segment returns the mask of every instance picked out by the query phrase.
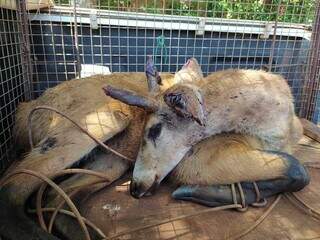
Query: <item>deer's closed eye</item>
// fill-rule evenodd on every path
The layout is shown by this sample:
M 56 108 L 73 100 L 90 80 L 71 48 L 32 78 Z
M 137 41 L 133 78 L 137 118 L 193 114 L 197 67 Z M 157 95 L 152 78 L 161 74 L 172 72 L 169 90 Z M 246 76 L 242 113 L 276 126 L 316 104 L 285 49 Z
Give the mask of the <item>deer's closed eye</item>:
M 158 138 L 161 132 L 162 126 L 162 124 L 160 123 L 158 123 L 154 125 L 149 129 L 148 136 L 148 138 L 154 141 L 157 139 L 155 138 Z

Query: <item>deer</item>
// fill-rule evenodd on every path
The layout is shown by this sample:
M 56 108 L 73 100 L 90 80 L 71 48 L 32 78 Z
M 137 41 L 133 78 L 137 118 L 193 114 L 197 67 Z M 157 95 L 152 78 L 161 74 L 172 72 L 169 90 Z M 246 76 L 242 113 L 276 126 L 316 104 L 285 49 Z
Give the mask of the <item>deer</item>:
M 28 117 L 35 108 L 44 105 L 55 108 L 71 116 L 78 124 L 87 129 L 89 133 L 120 153 L 124 155 L 129 159 L 135 159 L 138 151 L 146 114 L 145 110 L 125 104 L 106 96 L 101 88 L 108 83 L 118 87 L 124 86 L 128 89 L 143 93 L 156 86 L 159 91 L 163 91 L 178 82 L 182 80 L 182 76 L 165 73 L 159 73 L 154 66 L 151 57 L 146 64 L 146 73 L 114 73 L 110 75 L 98 75 L 86 78 L 69 80 L 45 91 L 41 96 L 34 100 L 20 103 L 17 110 L 14 129 L 15 149 L 19 159 L 14 161 L 5 173 L 3 179 L 12 173 L 24 169 L 30 169 L 41 173 L 50 178 L 63 169 L 78 167 L 94 170 L 105 175 L 109 182 L 96 183 L 99 178 L 95 176 L 75 174 L 58 184 L 66 193 L 70 193 L 74 190 L 85 185 L 96 184 L 81 191 L 88 195 L 110 184 L 128 171 L 131 167 L 132 163 L 113 153 L 97 147 L 97 143 L 93 141 L 73 126 L 70 122 L 51 111 L 41 110 L 34 113 L 32 119 L 32 124 L 28 127 Z M 25 210 L 28 199 L 32 197 L 34 192 L 39 188 L 41 181 L 35 178 L 17 174 L 6 186 L 0 188 L 0 235 L 10 239 L 29 239 L 33 237 L 40 239 L 57 239 L 57 238 L 43 230 L 26 216 Z M 192 69 L 192 77 L 202 78 L 202 72 L 196 60 L 192 59 L 181 69 Z M 70 234 L 70 226 L 61 220 L 62 216 L 58 216 L 55 224 L 64 236 Z M 56 206 L 61 200 L 54 191 L 50 191 L 47 196 L 51 196 L 46 206 Z M 29 127 L 32 133 L 32 141 L 34 146 L 30 148 L 29 133 Z M 74 234 L 71 239 L 78 239 Z M 185 80 L 186 74 L 182 73 Z M 82 234 L 78 237 L 82 240 Z M 15 223 L 19 221 L 19 226 Z
M 232 116 L 235 105 L 224 113 L 224 102 L 210 103 L 203 93 L 202 86 L 207 80 L 203 76 L 201 69 L 196 59 L 189 59 L 177 74 L 159 74 L 150 60 L 146 67 L 147 82 L 142 74 L 134 73 L 125 74 L 121 73 L 108 76 L 98 76 L 85 79 L 67 81 L 47 91 L 35 101 L 20 104 L 16 119 L 16 143 L 22 152 L 30 152 L 8 170 L 7 174 L 23 168 L 37 170 L 49 177 L 54 176 L 57 171 L 79 165 L 86 169 L 92 169 L 105 174 L 111 182 L 117 179 L 130 169 L 130 164 L 113 153 L 107 153 L 96 147 L 97 144 L 75 129 L 67 121 L 56 116 L 52 112 L 41 111 L 34 114 L 32 127 L 35 148 L 29 149 L 27 125 L 27 117 L 31 110 L 39 105 L 50 105 L 68 113 L 94 135 L 116 150 L 137 161 L 134 165 L 133 178 L 130 187 L 131 196 L 140 197 L 151 194 L 167 175 L 178 188 L 172 195 L 175 199 L 188 200 L 209 206 L 214 206 L 232 201 L 229 184 L 241 181 L 246 197 L 246 204 L 251 204 L 256 200 L 251 181 L 256 181 L 261 191 L 261 197 L 267 197 L 282 191 L 296 191 L 308 183 L 308 175 L 304 168 L 290 155 L 291 148 L 301 136 L 301 124 L 292 111 L 292 97 L 285 83 L 279 84 L 286 87 L 281 90 L 285 96 L 281 102 L 283 109 L 288 105 L 287 116 L 279 116 L 279 126 L 242 119 L 241 126 L 217 129 L 222 126 L 223 118 Z M 19 175 L 11 183 L 0 190 L 0 200 L 6 208 L 1 213 L 1 223 L 3 227 L 0 232 L 9 239 L 30 238 L 30 232 L 40 239 L 58 239 L 41 229 L 26 217 L 24 211 L 26 201 L 40 185 L 39 181 Z M 228 91 L 232 79 L 238 75 L 252 80 L 254 86 L 259 84 L 255 83 L 256 74 L 264 73 L 255 71 L 248 75 L 232 70 L 212 74 L 208 77 L 217 82 L 226 82 L 212 91 L 218 95 Z M 76 174 L 60 183 L 61 188 L 67 193 L 82 185 L 95 182 L 97 177 Z M 170 157 L 171 148 L 163 148 L 161 159 L 156 159 L 154 155 L 169 131 L 168 145 L 177 136 L 174 151 Z M 220 122 L 216 121 L 216 125 L 209 124 L 209 120 L 213 118 L 207 110 L 221 108 Z M 250 84 L 243 86 L 242 93 L 248 100 L 245 104 L 256 101 L 249 93 Z M 101 183 L 86 189 L 88 195 L 110 183 Z M 67 236 L 70 230 L 63 221 L 58 221 L 59 230 Z M 276 78 L 280 81 L 285 81 L 278 76 L 265 73 L 268 79 Z M 23 219 L 19 225 L 24 227 L 16 227 L 17 218 Z M 153 181 L 149 181 L 143 170 L 148 172 Z M 53 196 L 49 205 L 57 205 Z M 182 95 L 191 94 L 190 102 Z M 230 99 L 238 100 L 236 96 L 230 93 Z M 174 94 L 164 98 L 168 94 L 181 92 L 182 85 L 182 94 Z M 205 130 L 208 126 L 217 130 Z M 72 239 L 83 236 L 72 235 Z M 255 106 L 256 112 L 260 109 Z M 147 120 L 146 126 L 142 123 Z M 110 97 L 105 97 L 104 92 Z M 237 163 L 237 168 L 232 168 Z
M 310 178 L 306 169 L 291 154 L 292 148 L 302 136 L 302 127 L 299 119 L 295 114 L 292 94 L 289 87 L 284 78 L 279 75 L 257 70 L 237 70 L 231 69 L 211 74 L 196 81 L 188 81 L 175 84 L 162 93 L 147 95 L 142 95 L 105 85 L 104 90 L 107 95 L 127 104 L 142 107 L 149 113 L 143 137 L 134 167 L 132 180 L 130 186 L 130 192 L 133 197 L 138 198 L 152 194 L 162 181 L 169 175 L 173 181 L 180 184 L 179 188 L 173 192 L 173 197 L 177 199 L 194 201 L 208 206 L 219 206 L 229 204 L 241 198 L 241 191 L 245 192 L 245 207 L 250 204 L 257 205 L 255 194 L 260 189 L 259 196 L 266 198 L 281 192 L 299 191 L 309 183 Z M 232 194 L 232 185 L 236 183 L 240 183 L 242 188 L 235 198 Z

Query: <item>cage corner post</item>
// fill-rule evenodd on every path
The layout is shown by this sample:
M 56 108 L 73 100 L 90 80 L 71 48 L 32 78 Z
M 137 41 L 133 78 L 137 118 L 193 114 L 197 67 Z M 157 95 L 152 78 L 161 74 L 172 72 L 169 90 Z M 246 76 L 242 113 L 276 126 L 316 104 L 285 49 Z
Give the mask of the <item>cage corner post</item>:
M 77 10 L 78 6 L 80 6 L 79 0 L 70 0 L 72 1 L 74 6 L 73 6 L 74 24 L 74 33 L 73 31 L 74 37 L 74 42 L 77 56 L 76 57 L 76 68 L 75 66 L 76 71 L 75 72 L 77 77 L 80 78 L 81 78 L 81 61 L 79 44 L 78 31 L 78 21 Z
M 315 18 L 312 31 L 311 44 L 309 54 L 307 67 L 305 77 L 305 81 L 303 89 L 303 98 L 304 96 L 303 106 L 300 112 L 300 116 L 314 122 L 314 123 L 318 124 L 320 120 L 320 111 L 319 113 L 320 105 L 320 1 L 316 5 L 315 14 Z
M 27 4 L 26 0 L 16 0 L 17 9 L 17 13 L 20 24 L 20 35 L 22 44 L 20 45 L 21 51 L 21 61 L 23 70 L 22 72 L 24 79 L 25 77 L 24 92 L 25 100 L 28 101 L 34 98 L 33 94 L 32 73 L 32 64 L 30 48 L 29 31 L 29 24 L 27 8 Z

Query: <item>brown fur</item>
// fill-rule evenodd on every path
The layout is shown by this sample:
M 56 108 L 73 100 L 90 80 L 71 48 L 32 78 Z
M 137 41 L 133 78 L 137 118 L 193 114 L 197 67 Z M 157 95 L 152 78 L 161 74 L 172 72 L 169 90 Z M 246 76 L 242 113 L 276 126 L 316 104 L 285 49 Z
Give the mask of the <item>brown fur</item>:
M 102 90 L 103 85 L 110 84 L 120 87 L 125 86 L 129 89 L 143 94 L 147 92 L 147 84 L 143 73 L 127 73 L 123 74 L 115 74 L 104 76 L 96 76 L 85 79 L 80 79 L 68 81 L 48 90 L 41 96 L 37 99 L 28 103 L 24 103 L 19 106 L 16 118 L 16 131 L 15 133 L 17 144 L 22 149 L 28 149 L 27 117 L 30 111 L 35 107 L 41 105 L 48 105 L 68 114 L 95 136 L 104 141 L 109 139 L 126 128 L 132 119 L 138 120 L 127 134 L 130 138 L 123 137 L 126 139 L 135 141 L 134 144 L 121 141 L 113 143 L 118 151 L 133 157 L 135 156 L 140 140 L 132 136 L 140 133 L 141 127 L 136 127 L 142 122 L 141 119 L 145 112 L 137 108 L 129 106 L 105 96 Z M 25 168 L 38 171 L 48 176 L 52 176 L 57 172 L 70 166 L 92 151 L 92 149 L 96 147 L 96 143 L 82 133 L 68 121 L 51 112 L 41 110 L 34 114 L 32 125 L 33 139 L 36 147 L 21 160 L 15 163 L 8 171 L 9 172 Z M 15 178 L 13 182 L 7 188 L 12 195 L 12 201 L 18 204 L 23 204 L 28 196 L 36 189 L 40 182 L 36 179 L 31 177 L 27 178 L 22 175 Z M 43 147 L 48 139 L 54 139 L 54 145 L 44 152 Z M 173 78 L 173 75 L 168 74 L 164 74 L 162 79 Z M 24 187 L 21 187 L 22 182 Z
M 101 89 L 106 83 L 115 86 L 125 86 L 129 89 L 145 95 L 147 91 L 147 86 L 145 82 L 145 77 L 141 74 L 114 74 L 109 76 L 96 76 L 88 79 L 74 80 L 61 84 L 54 88 L 48 90 L 36 100 L 22 105 L 19 109 L 17 116 L 18 143 L 23 146 L 27 145 L 26 118 L 29 112 L 33 107 L 44 104 L 53 106 L 64 112 L 66 112 L 75 119 L 88 118 L 90 109 L 96 109 L 100 106 L 106 105 L 106 101 L 111 101 L 111 107 L 107 110 L 111 112 L 115 110 L 125 114 L 128 120 L 124 121 L 123 118 L 117 119 L 117 124 L 124 122 L 122 129 L 115 128 L 117 133 L 126 127 L 130 120 L 138 119 L 130 129 L 121 141 L 112 141 L 115 149 L 124 154 L 135 157 L 137 153 L 137 149 L 140 142 L 141 131 L 141 113 L 136 116 L 133 116 L 137 108 L 127 106 L 104 96 Z M 55 147 L 45 154 L 39 154 L 39 148 L 34 149 L 18 166 L 18 168 L 28 168 L 40 170 L 49 176 L 57 171 L 67 167 L 91 151 L 95 144 L 66 121 L 52 113 L 46 111 L 42 111 L 34 115 L 33 124 L 34 139 L 37 144 L 40 139 L 54 136 L 63 138 L 61 144 L 62 148 Z M 202 156 L 200 161 L 198 155 L 192 155 L 180 164 L 176 171 L 176 181 L 183 183 L 188 179 L 188 183 L 205 182 L 206 176 L 220 168 L 208 168 L 208 159 L 204 157 L 207 150 L 202 145 L 208 145 L 213 153 L 231 140 L 223 136 L 213 137 L 199 144 L 199 149 L 205 149 L 198 152 Z M 291 130 L 286 132 L 284 143 L 279 147 L 278 143 L 272 144 L 262 139 L 251 138 L 250 143 L 242 144 L 249 138 L 240 135 L 236 137 L 237 144 L 233 145 L 234 149 L 245 148 L 249 155 L 250 149 L 257 149 L 256 144 L 261 149 L 281 150 L 290 153 L 291 147 L 301 136 L 301 127 L 298 119 L 293 115 Z M 212 89 L 213 93 L 226 92 L 231 96 L 236 88 L 233 82 L 241 77 L 250 80 L 247 84 L 251 87 L 258 81 L 251 79 L 257 76 L 257 71 L 246 71 L 247 76 L 243 76 L 242 72 L 229 70 L 210 75 L 207 80 L 215 83 Z M 281 87 L 284 96 L 292 101 L 290 90 L 280 77 L 259 71 L 264 80 L 273 81 Z M 209 159 L 225 166 L 233 166 L 234 158 L 222 154 Z M 66 139 L 78 139 L 77 151 L 72 149 L 74 144 L 68 147 Z M 231 179 L 235 180 L 243 178 L 243 174 L 240 170 L 238 174 L 230 173 Z M 23 191 L 26 196 L 36 187 L 36 181 L 30 181 L 31 188 Z M 173 79 L 171 75 L 167 75 L 164 79 L 165 86 L 169 87 L 169 83 Z M 198 178 L 188 176 L 195 172 L 202 172 L 198 170 L 208 171 L 198 174 Z M 275 87 L 267 82 L 267 91 L 274 91 Z M 63 164 L 59 159 L 63 156 L 71 160 Z M 193 162 L 192 168 L 184 166 L 184 162 Z M 94 166 L 100 167 L 103 172 L 104 164 Z M 233 152 L 232 148 L 228 147 L 226 152 Z M 78 151 L 80 145 L 85 151 Z M 265 170 L 265 175 L 269 176 L 269 171 Z M 46 169 L 50 169 L 50 172 L 43 170 L 41 166 Z M 130 144 L 130 139 L 134 142 L 134 146 Z M 99 130 L 94 134 L 99 136 Z M 69 182 L 76 183 L 70 178 Z M 93 120 L 98 119 L 95 114 Z M 20 182 L 16 179 L 18 187 Z M 128 139 L 128 134 L 133 137 Z M 244 161 L 242 166 L 247 166 Z M 69 130 L 72 134 L 66 134 Z M 276 144 L 277 148 L 271 147 Z M 209 177 L 206 181 L 210 183 Z M 214 104 L 219 106 L 219 102 Z M 271 77 L 276 79 L 267 79 Z M 82 176 L 83 180 L 87 178 Z
M 177 84 L 158 96 L 159 106 L 157 111 L 150 116 L 146 125 L 144 140 L 145 144 L 141 146 L 135 166 L 133 177 L 133 181 L 140 186 L 143 192 L 147 191 L 156 181 L 160 182 L 181 160 L 193 145 L 206 138 L 225 132 L 233 132 L 245 136 L 251 136 L 258 141 L 263 150 L 281 151 L 290 153 L 292 147 L 302 135 L 302 127 L 294 112 L 293 99 L 289 87 L 286 82 L 281 76 L 261 71 L 249 70 L 228 70 L 211 74 L 200 82 Z M 196 169 L 201 169 L 205 172 L 199 171 L 198 176 L 209 176 L 217 168 L 209 168 L 207 161 L 195 160 L 199 166 L 192 165 L 191 171 L 181 171 L 191 173 Z M 160 136 L 155 140 L 148 139 L 148 134 L 151 128 L 159 123 L 163 124 Z M 247 179 L 241 172 L 230 172 L 229 181 Z M 226 160 L 224 155 L 224 159 L 216 158 L 211 160 L 225 166 L 235 162 Z M 176 97 L 170 100 L 170 95 L 178 96 L 186 102 L 176 106 Z M 181 178 L 188 179 L 188 183 L 198 183 L 197 178 L 188 178 L 188 173 Z M 276 177 L 266 169 L 264 177 Z M 241 147 L 245 146 L 240 142 L 244 139 L 240 136 L 238 140 Z M 257 158 L 254 153 L 251 159 Z M 250 146 L 245 151 L 251 151 Z M 243 161 L 237 163 L 246 165 Z M 221 142 L 219 147 L 225 143 Z M 277 177 L 282 174 L 278 172 Z M 212 180 L 214 184 L 217 180 Z M 255 162 L 251 163 L 255 166 Z
M 261 151 L 264 146 L 257 138 L 236 134 L 219 134 L 219 135 L 209 138 L 195 145 L 192 149 L 177 166 L 170 176 L 172 181 L 177 184 L 190 184 L 207 185 L 230 184 L 238 182 L 248 181 L 269 180 L 283 177 L 288 169 L 287 163 L 278 155 L 274 153 Z
M 108 146 L 116 150 L 126 156 L 132 159 L 136 158 L 140 144 L 141 135 L 143 132 L 145 117 L 145 113 L 142 109 L 133 107 L 132 116 L 132 120 L 126 129 L 120 133 L 116 135 L 106 142 Z M 98 148 L 92 156 L 93 161 L 85 162 L 84 163 L 82 168 L 89 169 L 103 173 L 112 181 L 116 180 L 128 170 L 129 166 L 129 162 L 110 152 Z M 62 182 L 59 186 L 66 192 L 68 193 L 82 185 L 87 185 L 96 182 L 100 178 L 89 175 L 75 174 L 75 175 Z M 84 192 L 88 195 L 102 188 L 111 182 L 96 184 L 85 189 Z M 51 200 L 50 205 L 54 206 L 58 203 Z M 59 197 L 55 200 L 61 200 Z M 54 191 L 52 194 L 57 195 Z
M 212 121 L 216 124 L 225 118 L 230 118 L 235 122 L 231 122 L 241 134 L 220 134 L 203 140 L 193 147 L 193 154 L 184 156 L 184 152 L 180 152 L 178 158 L 183 159 L 172 174 L 173 181 L 183 184 L 219 184 L 275 178 L 283 175 L 286 168 L 281 158 L 268 154 L 263 154 L 256 149 L 273 149 L 290 152 L 292 147 L 301 136 L 301 126 L 293 111 L 292 98 L 289 88 L 279 76 L 253 71 L 235 71 L 230 70 L 213 74 L 204 81 L 199 81 L 196 86 L 201 87 L 208 82 L 213 82 L 212 88 L 200 91 L 213 99 L 205 98 L 206 112 L 226 109 L 226 104 L 235 111 L 241 104 L 229 104 L 229 99 L 239 92 L 239 88 L 245 86 L 243 93 L 249 100 L 253 99 L 247 115 L 254 124 L 249 129 L 254 130 L 264 118 L 253 111 L 259 108 L 261 103 L 252 98 L 250 88 L 260 89 L 262 84 L 266 94 L 280 91 L 280 95 L 274 94 L 275 99 L 282 104 L 287 104 L 284 108 L 287 117 L 279 115 L 279 125 L 277 121 L 253 132 L 248 131 L 246 124 L 238 122 L 236 111 L 229 113 L 217 112 L 215 116 L 206 115 L 206 121 Z M 76 119 L 92 133 L 118 151 L 132 158 L 136 157 L 141 139 L 145 112 L 138 108 L 129 106 L 104 96 L 101 88 L 107 84 L 135 91 L 142 95 L 147 95 L 147 86 L 144 74 L 136 73 L 114 74 L 108 76 L 97 76 L 84 79 L 68 81 L 48 90 L 37 100 L 20 105 L 17 115 L 16 136 L 17 142 L 24 150 L 28 149 L 27 127 L 26 123 L 28 113 L 36 106 L 47 105 L 54 107 Z M 33 126 L 34 142 L 38 145 L 23 160 L 19 162 L 9 171 L 24 168 L 40 171 L 49 177 L 61 170 L 70 166 L 90 152 L 97 145 L 75 128 L 67 121 L 48 111 L 40 111 L 33 117 Z M 113 154 L 98 151 L 93 162 L 84 163 L 84 167 L 106 173 L 112 181 L 122 175 L 128 168 L 128 164 Z M 200 138 L 209 135 L 200 125 L 193 128 L 187 124 L 185 119 L 176 119 L 176 113 L 168 111 L 168 115 L 177 127 L 174 137 L 167 138 L 176 152 L 182 147 L 180 139 L 186 131 L 193 134 L 189 141 L 187 150 Z M 12 203 L 23 205 L 27 197 L 39 186 L 39 181 L 23 176 L 15 179 L 8 188 Z M 61 187 L 67 192 L 72 191 L 75 187 L 95 181 L 97 178 L 81 175 L 76 175 L 61 183 Z M 163 83 L 160 90 L 165 91 L 171 84 L 176 82 L 172 75 L 162 75 Z M 55 138 L 56 142 L 54 146 L 43 152 L 42 145 L 49 138 Z M 155 121 L 154 116 L 150 116 L 146 132 Z M 102 184 L 92 188 L 87 188 L 89 193 L 106 185 Z M 275 121 L 271 117 L 276 113 L 271 109 L 266 109 L 267 113 L 272 115 L 268 121 Z M 218 131 L 236 130 L 225 126 Z M 160 155 L 172 154 L 165 149 Z M 278 134 L 278 130 L 286 126 L 290 126 Z M 106 117 L 99 122 L 101 116 Z M 50 203 L 55 206 L 56 201 Z M 121 134 L 115 135 L 125 129 Z
M 186 63 L 182 68 L 182 69 L 175 74 L 174 80 L 174 84 L 172 84 L 169 87 L 173 86 L 175 84 L 182 83 L 186 83 L 190 82 L 194 83 L 203 79 L 203 74 L 201 68 L 198 63 L 198 61 L 194 58 L 190 58 Z
M 236 132 L 247 133 L 254 136 L 258 136 L 267 145 L 265 149 L 269 148 L 274 150 L 286 148 L 292 141 L 294 144 L 301 138 L 302 130 L 301 124 L 295 115 L 292 94 L 286 80 L 279 75 L 268 73 L 263 71 L 245 70 L 228 70 L 226 71 L 209 75 L 201 88 L 204 88 L 204 93 L 207 97 L 207 111 L 213 113 L 208 115 L 208 122 L 220 122 L 220 131 L 227 132 L 233 128 Z M 213 109 L 220 104 L 227 105 L 222 111 Z M 224 119 L 230 119 L 227 124 Z M 215 129 L 218 123 L 212 125 Z M 220 96 L 215 95 L 218 94 L 225 93 Z M 249 106 L 243 104 L 245 103 L 250 104 Z
M 27 117 L 29 113 L 35 106 L 44 105 L 49 105 L 56 108 L 70 116 L 102 141 L 110 139 L 107 143 L 113 148 L 131 158 L 135 159 L 140 143 L 140 138 L 135 136 L 142 134 L 145 111 L 139 108 L 128 106 L 108 97 L 103 93 L 102 86 L 111 83 L 117 86 L 125 86 L 133 90 L 144 93 L 148 90 L 144 73 L 130 73 L 126 74 L 113 74 L 109 76 L 96 76 L 85 79 L 68 81 L 48 90 L 36 100 L 22 105 L 18 108 L 16 139 L 22 150 L 29 148 L 27 133 Z M 39 171 L 49 177 L 62 170 L 69 167 L 81 159 L 85 158 L 82 162 L 82 167 L 104 173 L 111 182 L 115 180 L 125 173 L 129 166 L 128 162 L 111 153 L 100 150 L 94 150 L 94 162 L 84 157 L 97 146 L 94 142 L 67 121 L 50 112 L 41 110 L 34 115 L 32 127 L 36 147 L 21 160 L 16 162 L 7 172 L 11 172 L 23 168 Z M 0 201 L 4 198 L 6 203 L 14 210 L 1 217 L 6 219 L 10 213 L 14 215 L 18 212 L 22 212 L 26 200 L 41 182 L 29 176 L 22 175 L 17 177 L 0 192 Z M 88 175 L 76 174 L 60 183 L 61 188 L 69 193 L 78 187 L 95 182 L 98 178 Z M 44 239 L 50 239 L 45 233 L 35 235 L 36 226 L 29 225 L 30 232 L 17 234 L 25 239 L 33 237 Z M 58 216 L 57 226 L 62 233 L 70 234 L 69 219 Z M 83 190 L 78 197 L 84 197 L 109 184 L 110 182 L 93 185 Z M 61 200 L 53 190 L 47 199 L 46 206 L 56 206 Z M 15 229 L 14 223 L 4 219 L 7 229 Z M 73 235 L 71 239 L 84 239 L 80 232 L 79 236 Z M 17 235 L 15 230 L 9 230 L 4 234 Z M 49 139 L 54 139 L 53 143 L 53 147 L 46 143 Z M 27 223 L 22 221 L 20 225 L 23 230 Z M 172 75 L 163 75 L 164 79 L 172 77 Z
M 17 111 L 16 118 L 15 133 L 17 146 L 25 148 L 28 150 L 29 146 L 27 129 L 27 118 L 29 113 L 34 107 L 42 105 L 48 105 L 58 109 L 62 112 L 67 113 L 75 119 L 81 119 L 94 109 L 100 106 L 105 105 L 107 101 L 112 101 L 110 98 L 107 98 L 101 89 L 104 85 L 109 84 L 120 87 L 126 86 L 125 87 L 143 94 L 147 93 L 147 87 L 145 77 L 143 73 L 117 73 L 105 76 L 101 75 L 98 75 L 83 79 L 77 79 L 64 82 L 52 88 L 47 89 L 40 97 L 32 101 L 20 104 Z M 47 111 L 40 111 L 34 114 L 33 121 L 33 132 L 34 142 L 36 143 L 43 139 L 48 135 L 48 130 L 61 121 L 70 124 L 69 122 L 61 118 L 53 112 Z M 118 104 L 120 106 L 112 105 L 115 109 L 114 110 L 123 112 L 125 114 L 129 114 L 129 107 L 117 101 L 113 101 L 114 104 Z M 164 79 L 167 77 L 164 74 Z
M 275 154 L 262 152 L 259 150 L 274 150 L 274 148 L 270 148 L 270 144 L 258 138 L 249 135 L 233 134 L 225 134 L 225 133 L 210 137 L 196 144 L 177 166 L 171 175 L 173 182 L 181 184 L 199 184 L 203 185 L 222 184 L 229 184 L 242 181 L 252 181 L 273 179 L 281 177 L 285 174 L 287 167 L 282 158 Z M 302 137 L 302 126 L 299 119 L 293 114 L 293 120 L 289 122 L 288 130 L 283 138 L 288 141 L 281 147 L 276 149 L 283 152 L 292 153 L 292 149 Z M 225 78 L 226 72 L 218 72 L 210 76 L 210 81 L 220 81 Z M 290 91 L 286 85 L 284 92 L 288 99 L 292 99 Z M 257 74 L 251 71 L 249 77 L 253 77 Z M 279 83 L 284 86 L 282 78 L 277 77 L 280 81 Z M 271 87 L 268 91 L 274 91 Z M 271 74 L 266 74 L 269 78 Z M 236 74 L 234 71 L 230 74 Z M 226 88 L 232 87 L 228 85 Z M 273 79 L 268 80 L 273 82 Z

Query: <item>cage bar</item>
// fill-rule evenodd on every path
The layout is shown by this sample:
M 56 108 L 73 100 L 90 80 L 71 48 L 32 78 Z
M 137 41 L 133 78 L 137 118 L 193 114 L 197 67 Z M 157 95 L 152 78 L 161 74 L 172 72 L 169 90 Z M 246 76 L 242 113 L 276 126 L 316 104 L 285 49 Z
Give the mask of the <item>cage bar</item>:
M 19 5 L 20 1 L 9 1 L 7 0 L 2 2 L 7 8 L 0 8 L 0 174 L 9 165 L 10 159 L 14 158 L 13 153 L 14 148 L 13 133 L 13 129 L 15 112 L 19 103 L 30 99 L 31 90 L 30 89 L 30 74 L 24 62 L 29 54 L 26 52 L 29 45 L 23 33 L 23 16 L 27 17 L 25 10 L 21 9 Z M 26 20 L 24 24 L 28 24 Z

